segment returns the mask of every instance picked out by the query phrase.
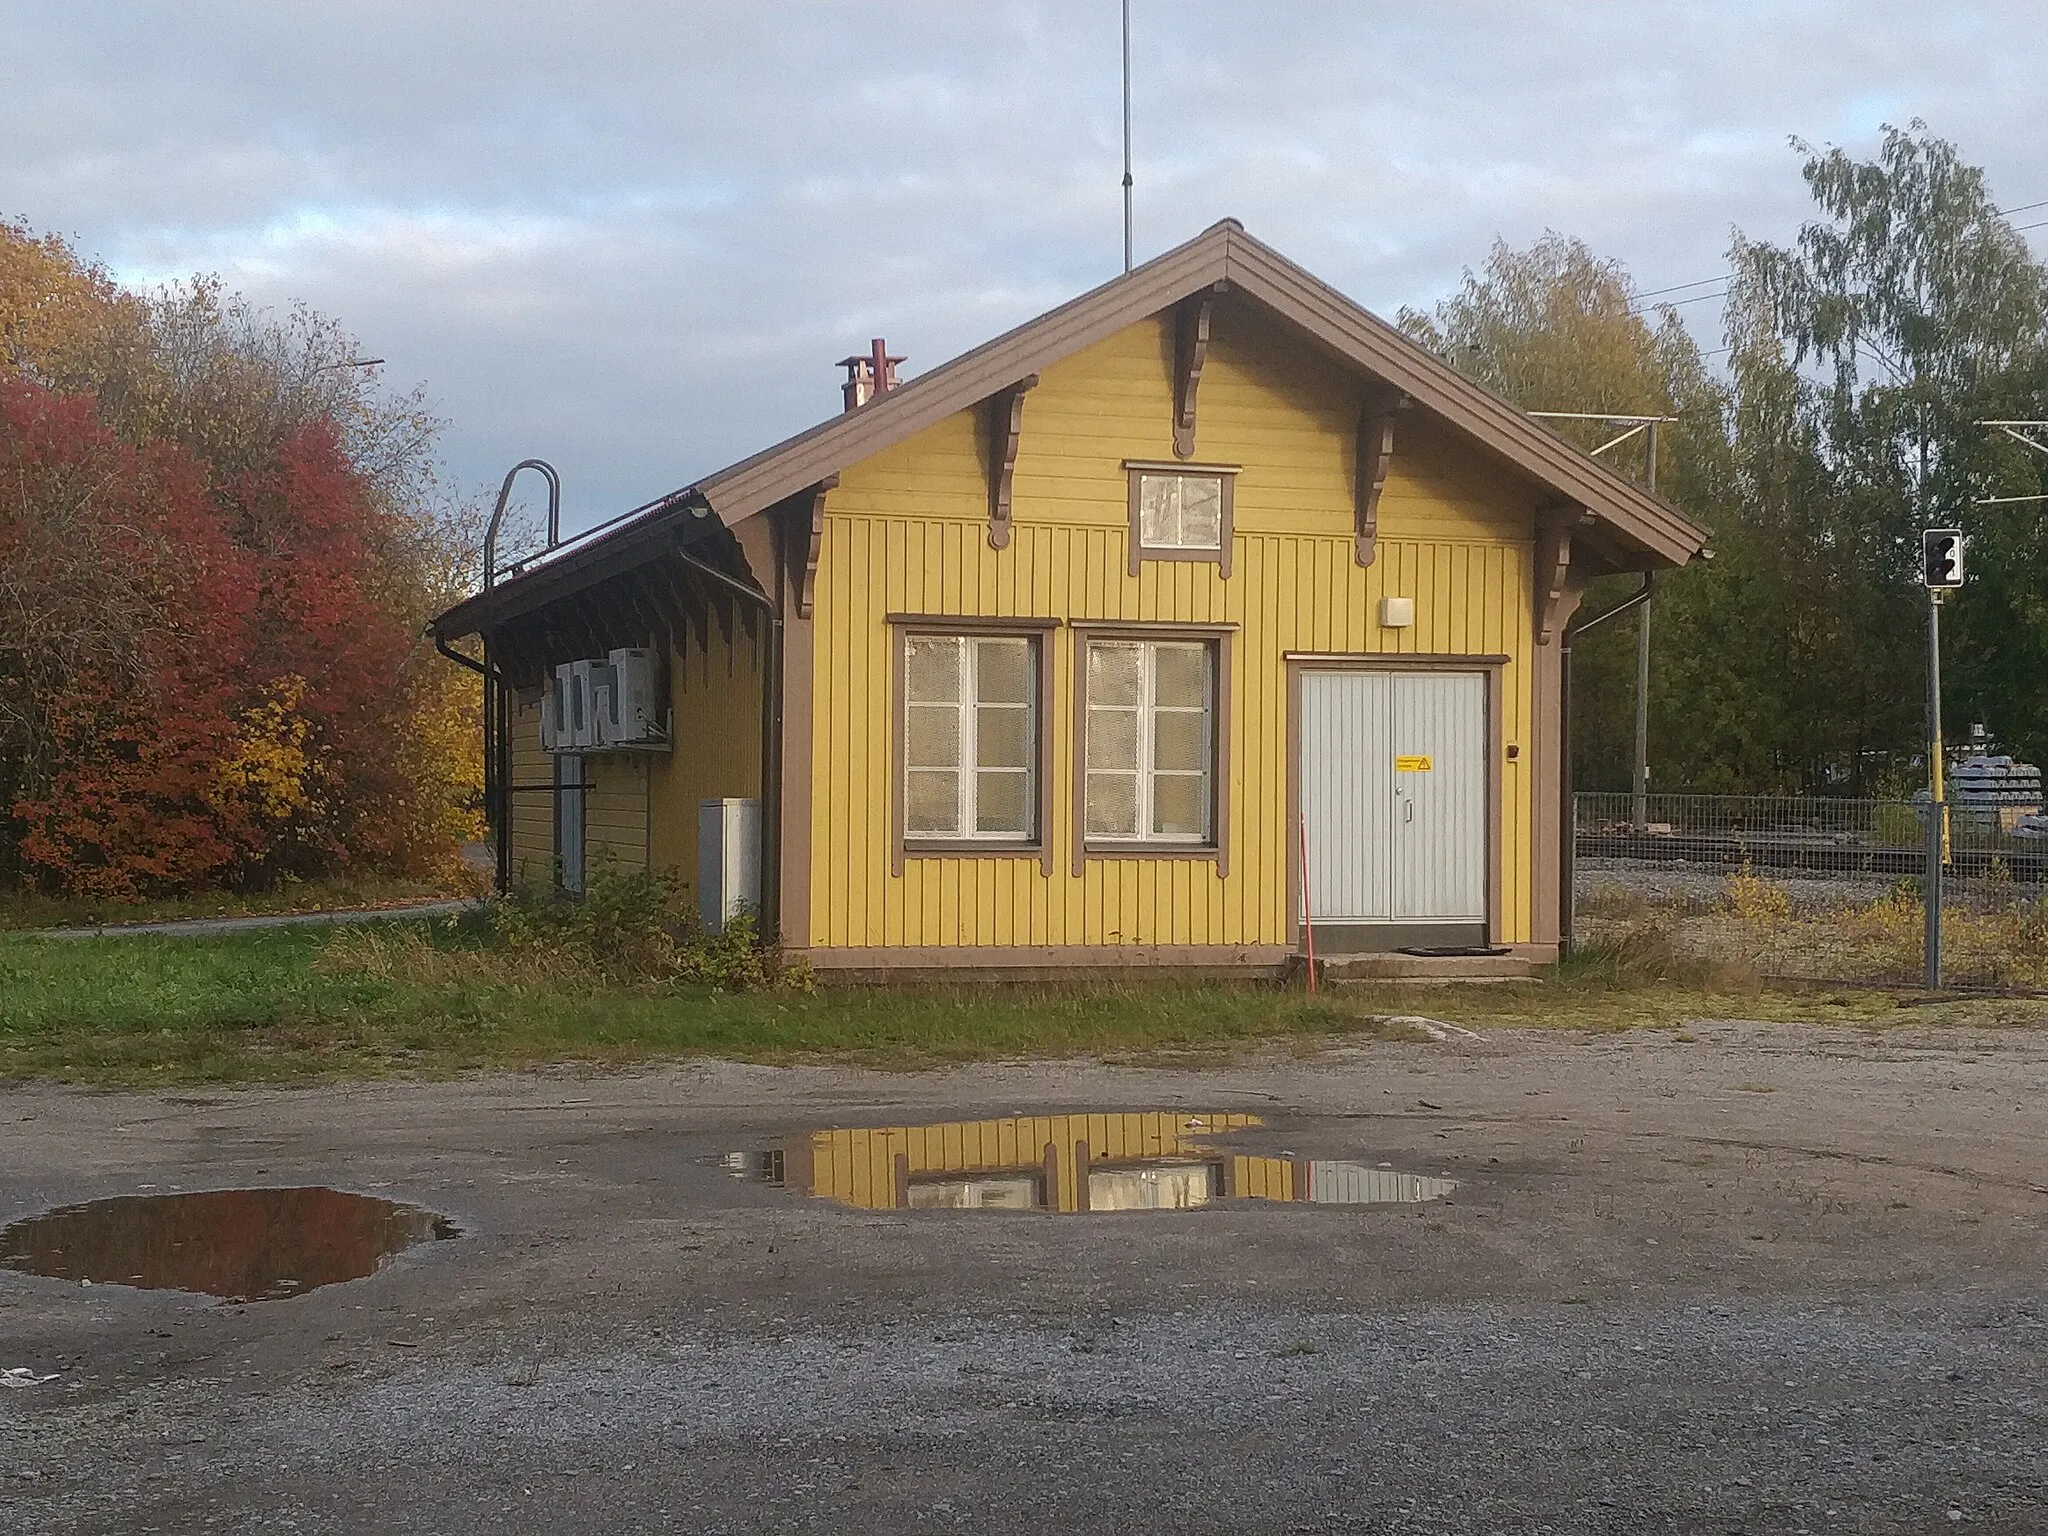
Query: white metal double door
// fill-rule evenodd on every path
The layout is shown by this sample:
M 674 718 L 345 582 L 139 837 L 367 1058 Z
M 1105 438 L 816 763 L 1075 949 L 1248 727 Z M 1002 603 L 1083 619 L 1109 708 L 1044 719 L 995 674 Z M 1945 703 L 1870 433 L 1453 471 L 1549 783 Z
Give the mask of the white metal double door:
M 1487 675 L 1482 672 L 1310 670 L 1301 674 L 1300 799 L 1305 826 L 1308 903 L 1317 928 L 1327 923 L 1483 923 L 1486 919 L 1488 727 Z

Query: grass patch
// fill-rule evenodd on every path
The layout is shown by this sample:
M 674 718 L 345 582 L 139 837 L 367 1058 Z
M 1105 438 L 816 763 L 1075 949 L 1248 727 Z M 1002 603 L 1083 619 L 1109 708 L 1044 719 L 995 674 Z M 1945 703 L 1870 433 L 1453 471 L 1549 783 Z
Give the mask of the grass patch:
M 1677 1030 L 1698 1017 L 1887 1023 L 1897 1004 L 1889 995 L 1770 989 L 1746 973 L 1704 969 L 1648 935 L 1576 958 L 1544 981 L 1487 986 L 1376 986 L 1326 990 L 1316 998 L 1276 984 L 1162 982 L 1043 985 L 976 983 L 897 989 L 766 987 L 734 991 L 686 979 L 628 980 L 573 964 L 547 945 L 512 943 L 482 920 L 379 924 L 378 930 L 272 929 L 234 935 L 47 940 L 0 934 L 0 1078 L 43 1078 L 110 1086 L 428 1076 L 563 1063 L 602 1066 L 697 1054 L 777 1063 L 823 1057 L 893 1068 L 1033 1056 L 1089 1056 L 1158 1061 L 1187 1053 L 1413 1038 L 1389 1017 L 1412 1013 L 1474 1027 L 1554 1027 L 1591 1032 L 1646 1027 Z
M 482 889 L 473 884 L 458 889 L 446 883 L 365 877 L 337 877 L 284 884 L 268 892 L 204 892 L 172 899 L 126 903 L 97 899 L 51 897 L 31 892 L 0 893 L 0 930 L 112 926 L 183 919 L 281 914 L 327 910 L 376 908 L 408 902 L 476 896 Z

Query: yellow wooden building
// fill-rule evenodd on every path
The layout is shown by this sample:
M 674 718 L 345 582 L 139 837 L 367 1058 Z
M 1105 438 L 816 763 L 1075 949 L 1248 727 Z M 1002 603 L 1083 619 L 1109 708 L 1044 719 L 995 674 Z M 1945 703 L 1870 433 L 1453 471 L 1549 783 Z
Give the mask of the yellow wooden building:
M 1192 241 L 960 358 L 901 383 L 885 346 L 849 360 L 842 414 L 537 559 L 435 621 L 441 644 L 481 634 L 490 671 L 492 786 L 503 876 L 578 883 L 591 860 L 680 868 L 715 921 L 747 899 L 784 946 L 821 969 L 871 974 L 965 966 L 1040 973 L 1107 967 L 1282 968 L 1313 938 L 1319 954 L 1413 954 L 1417 965 L 1531 964 L 1557 953 L 1566 783 L 1562 651 L 1581 593 L 1596 575 L 1670 569 L 1700 552 L 1703 530 L 1224 220 Z M 654 692 L 637 725 L 610 722 L 634 687 Z

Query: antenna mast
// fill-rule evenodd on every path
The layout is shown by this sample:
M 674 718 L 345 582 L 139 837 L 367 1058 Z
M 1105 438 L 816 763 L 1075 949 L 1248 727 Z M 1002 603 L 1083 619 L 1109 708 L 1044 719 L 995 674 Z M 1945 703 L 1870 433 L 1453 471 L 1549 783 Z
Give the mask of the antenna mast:
M 1123 157 L 1124 273 L 1130 273 L 1133 262 L 1132 212 L 1133 180 L 1131 165 L 1131 59 L 1130 0 L 1122 0 L 1122 71 Z

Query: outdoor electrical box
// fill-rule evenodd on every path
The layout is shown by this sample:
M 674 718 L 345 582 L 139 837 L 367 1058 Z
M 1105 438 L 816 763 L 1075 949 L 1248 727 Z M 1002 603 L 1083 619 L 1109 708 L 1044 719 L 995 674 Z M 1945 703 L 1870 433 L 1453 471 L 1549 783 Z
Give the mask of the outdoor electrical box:
M 701 800 L 699 813 L 698 888 L 700 920 L 707 933 L 722 933 L 729 922 L 744 911 L 759 911 L 761 888 L 761 802 L 753 797 Z
M 1931 590 L 1955 590 L 1963 586 L 1965 538 L 1960 529 L 1930 529 L 1923 532 L 1923 584 Z

